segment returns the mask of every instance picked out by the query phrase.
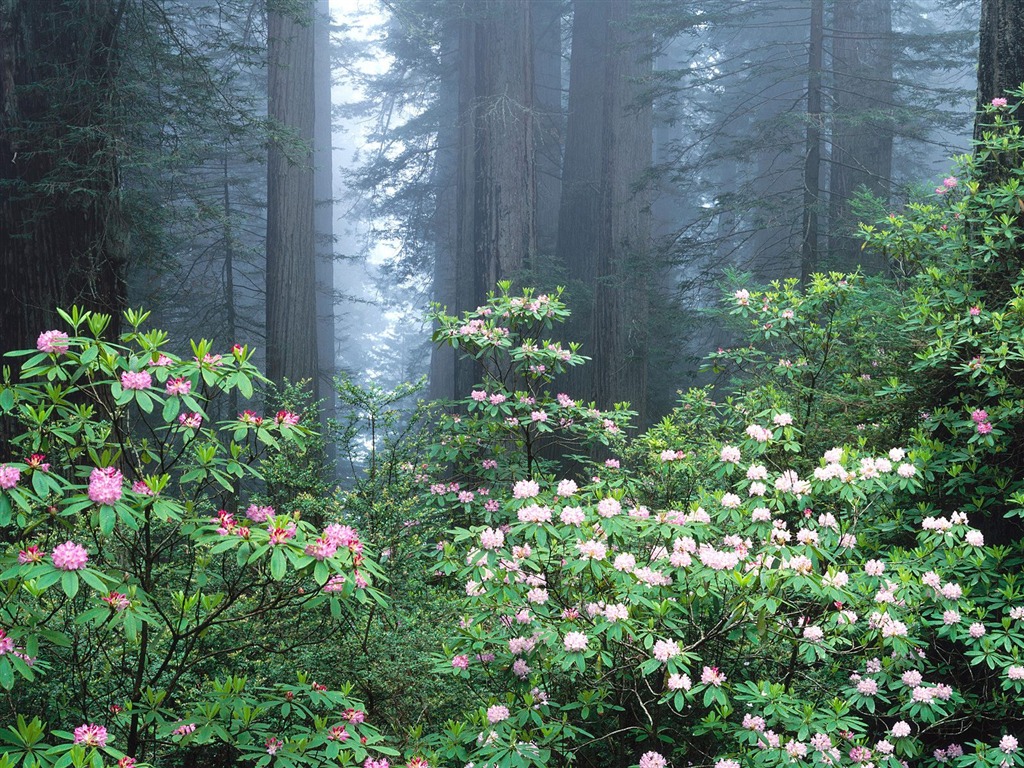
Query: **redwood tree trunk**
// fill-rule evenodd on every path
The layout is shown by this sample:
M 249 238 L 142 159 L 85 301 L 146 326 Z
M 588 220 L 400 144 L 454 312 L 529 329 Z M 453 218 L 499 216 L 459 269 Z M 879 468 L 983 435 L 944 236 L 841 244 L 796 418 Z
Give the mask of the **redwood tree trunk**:
M 998 97 L 1008 97 L 1012 105 L 1014 98 L 1007 95 L 1007 89 L 1020 87 L 1024 81 L 1024 0 L 983 0 L 981 8 L 979 59 L 978 70 L 978 110 Z M 980 116 L 975 121 L 974 132 L 976 140 L 980 137 L 984 122 Z
M 649 37 L 631 28 L 632 0 L 595 3 L 578 0 L 574 5 L 574 18 L 567 133 L 557 253 L 569 278 L 577 280 L 571 304 L 577 320 L 569 327 L 569 334 L 584 332 L 585 353 L 594 359 L 578 378 L 570 380 L 574 396 L 595 401 L 604 409 L 619 401 L 629 401 L 642 417 L 646 402 L 648 276 L 650 272 L 650 220 L 647 195 L 641 186 L 642 177 L 650 168 L 652 152 L 652 122 L 650 105 L 641 100 L 643 81 L 651 66 Z
M 114 316 L 110 332 L 115 335 L 125 302 L 124 269 L 127 239 L 120 222 L 118 78 L 121 54 L 118 36 L 125 7 L 124 0 L 56 4 L 25 0 L 0 0 L 0 275 L 0 352 L 34 345 L 37 335 L 56 323 L 55 307 L 76 304 Z
M 892 171 L 893 129 L 890 116 L 894 99 L 892 15 L 892 0 L 844 0 L 833 5 L 833 121 L 830 187 L 830 256 L 837 268 L 850 271 L 860 265 L 867 273 L 878 273 L 885 265 L 861 252 L 859 239 L 855 235 L 858 223 L 850 205 L 857 190 L 863 188 L 884 199 L 888 197 Z
M 313 144 L 314 124 L 314 53 L 313 0 L 302 0 L 302 17 L 296 17 L 280 6 L 281 0 L 268 5 L 268 79 L 269 117 L 281 132 L 270 145 L 268 162 L 267 261 L 267 375 L 275 382 L 307 380 L 315 398 L 318 386 L 315 270 Z
M 817 268 L 819 259 L 818 246 L 819 229 L 818 218 L 820 199 L 822 102 L 822 88 L 824 0 L 812 0 L 811 8 L 808 62 L 807 121 L 806 132 L 806 153 L 804 163 L 803 223 L 801 249 L 801 282 L 806 286 L 812 272 Z
M 452 245 L 450 262 L 444 248 L 438 250 L 435 277 L 439 290 L 447 291 L 449 312 L 460 313 L 480 305 L 499 280 L 514 279 L 536 260 L 536 161 L 534 143 L 531 0 L 481 0 L 466 7 L 467 15 L 457 21 L 457 62 L 454 77 L 458 92 L 454 129 L 443 126 L 438 139 L 451 135 L 455 146 L 450 150 L 442 143 L 438 159 L 451 158 L 455 172 L 450 182 L 442 172 L 436 178 L 445 184 L 438 199 L 437 235 Z M 439 352 L 432 361 L 433 391 L 441 395 L 442 384 L 452 383 L 452 396 L 465 395 L 479 377 L 474 364 Z M 455 365 L 451 378 L 441 366 Z

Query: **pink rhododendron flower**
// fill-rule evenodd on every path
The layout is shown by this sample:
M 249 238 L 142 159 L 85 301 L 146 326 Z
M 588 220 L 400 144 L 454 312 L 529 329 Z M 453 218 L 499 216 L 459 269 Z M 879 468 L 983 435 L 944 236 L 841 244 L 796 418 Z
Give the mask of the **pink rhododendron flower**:
M 153 496 L 154 494 L 152 490 L 146 482 L 142 480 L 132 482 L 132 491 L 137 494 L 145 496 Z
M 275 511 L 273 507 L 267 506 L 258 506 L 252 503 L 246 510 L 246 517 L 254 522 L 261 523 L 265 522 L 275 515 Z
M 560 519 L 563 524 L 570 525 L 579 526 L 585 521 L 585 515 L 583 509 L 579 507 L 564 507 L 560 514 Z
M 737 508 L 741 505 L 742 501 L 739 496 L 733 493 L 727 493 L 722 496 L 721 503 L 722 506 L 727 509 L 733 509 Z
M 566 651 L 573 652 L 581 652 L 586 649 L 589 641 L 586 635 L 580 632 L 571 631 L 567 633 L 563 639 L 563 643 Z
M 822 641 L 824 637 L 824 632 L 819 626 L 809 626 L 804 628 L 802 633 L 805 640 L 809 642 L 816 643 Z
M 279 410 L 275 416 L 275 422 L 279 424 L 293 426 L 298 424 L 300 420 L 299 415 L 287 410 Z
M 621 505 L 619 501 L 611 497 L 601 499 L 598 503 L 597 508 L 598 514 L 604 518 L 609 518 L 618 515 L 621 511 Z
M 559 482 L 556 492 L 558 496 L 567 497 L 573 496 L 578 490 L 577 484 L 572 479 L 564 479 Z
M 200 427 L 202 423 L 202 416 L 198 413 L 191 413 L 188 412 L 179 414 L 178 419 L 180 425 L 186 428 L 196 429 Z
M 688 675 L 684 674 L 674 673 L 669 676 L 667 683 L 668 690 L 677 691 L 681 690 L 688 691 L 692 688 L 692 682 Z
M 85 548 L 71 541 L 68 541 L 55 547 L 51 554 L 51 557 L 54 567 L 60 570 L 71 571 L 75 571 L 84 568 L 88 559 L 88 554 Z
M 113 467 L 94 468 L 90 474 L 88 493 L 89 499 L 98 504 L 113 504 L 122 498 L 122 491 L 123 477 L 120 471 Z
M 629 553 L 621 553 L 614 558 L 613 567 L 617 570 L 629 573 L 634 570 L 637 562 L 635 556 Z
M 69 347 L 67 343 L 69 338 L 67 333 L 57 330 L 49 330 L 40 334 L 37 340 L 37 350 L 45 353 L 54 354 L 62 354 L 67 352 Z
M 166 394 L 174 396 L 190 394 L 191 386 L 191 381 L 185 378 L 171 378 L 166 383 Z
M 482 402 L 488 399 L 488 395 L 485 391 L 476 390 L 472 391 L 470 396 L 474 401 L 478 402 Z
M 749 437 L 757 442 L 762 443 L 768 442 L 771 437 L 771 431 L 757 424 L 752 424 L 747 427 L 745 431 L 748 436 Z
M 653 656 L 657 661 L 665 662 L 669 659 L 678 656 L 681 652 L 678 642 L 670 640 L 659 640 L 655 642 L 652 651 Z
M 740 462 L 741 458 L 741 453 L 739 448 L 726 445 L 728 446 L 723 446 L 720 452 L 720 460 L 725 463 L 731 463 L 735 464 Z
M 122 387 L 126 390 L 141 390 L 148 389 L 152 384 L 152 378 L 151 374 L 145 371 L 126 371 L 121 374 L 120 380 Z
M 501 530 L 490 528 L 486 528 L 480 535 L 481 546 L 487 550 L 494 550 L 503 546 L 505 538 L 504 534 Z
M 892 727 L 891 732 L 892 736 L 898 738 L 903 738 L 909 736 L 911 733 L 911 726 L 906 722 L 901 720 L 896 722 Z
M 540 492 L 539 482 L 530 480 L 522 480 L 516 482 L 513 487 L 513 497 L 519 499 L 536 497 Z
M 721 672 L 718 667 L 704 666 L 702 670 L 701 679 L 702 684 L 720 687 L 728 678 Z
M 78 726 L 74 731 L 74 744 L 81 744 L 87 746 L 102 748 L 106 746 L 108 735 L 106 728 L 100 725 L 91 723 Z
M 197 727 L 195 723 L 190 723 L 186 724 L 182 724 L 171 733 L 174 735 L 187 735 L 193 733 Z
M 773 417 L 773 422 L 778 426 L 788 426 L 793 424 L 793 416 L 789 413 L 784 412 L 778 414 Z
M 275 546 L 283 543 L 295 537 L 297 528 L 295 522 L 289 522 L 282 526 L 271 522 L 268 526 L 269 540 L 269 544 Z
M 20 469 L 5 464 L 0 465 L 0 488 L 7 490 L 13 489 L 20 480 Z
M 856 689 L 861 695 L 868 696 L 873 696 L 878 693 L 878 686 L 877 681 L 872 678 L 863 678 L 857 682 Z
M 109 594 L 101 597 L 101 600 L 106 603 L 109 607 L 115 611 L 120 612 L 130 607 L 130 601 L 127 596 L 119 592 L 112 592 Z
M 997 97 L 992 99 L 991 104 L 993 107 L 998 108 L 1006 107 L 1008 102 L 1006 98 L 1001 97 Z
M 660 753 L 653 751 L 648 751 L 641 756 L 639 760 L 639 768 L 664 768 L 668 765 L 667 761 Z
M 864 566 L 865 573 L 872 576 L 881 576 L 885 569 L 885 564 L 881 561 L 872 559 L 867 561 Z
M 970 625 L 967 633 L 973 638 L 977 639 L 980 638 L 986 634 L 986 629 L 983 623 L 975 622 Z
M 36 545 L 32 545 L 23 550 L 19 551 L 18 557 L 17 557 L 19 564 L 32 564 L 41 562 L 46 553 L 37 546 Z
M 488 708 L 486 715 L 489 723 L 494 724 L 509 719 L 510 715 L 510 711 L 508 707 L 504 705 L 494 705 Z
M 607 547 L 603 542 L 596 540 L 578 541 L 576 545 L 581 558 L 588 558 L 596 560 L 603 560 L 607 554 Z
M 1001 737 L 999 744 L 999 750 L 1006 754 L 1009 754 L 1018 750 L 1018 740 L 1013 736 L 1008 734 Z

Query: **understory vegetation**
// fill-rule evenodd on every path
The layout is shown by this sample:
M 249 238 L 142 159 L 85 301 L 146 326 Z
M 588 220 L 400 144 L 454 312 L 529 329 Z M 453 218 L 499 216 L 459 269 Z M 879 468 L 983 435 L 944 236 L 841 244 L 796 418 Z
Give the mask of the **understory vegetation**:
M 632 428 L 628 403 L 603 410 L 561 388 L 569 370 L 588 364 L 582 348 L 553 340 L 569 314 L 560 296 L 502 283 L 486 304 L 457 318 L 437 310 L 434 340 L 474 360 L 477 384 L 456 403 L 417 403 L 419 384 L 387 390 L 339 382 L 339 418 L 325 430 L 303 389 L 274 390 L 251 362 L 253 349 L 180 342 L 146 326 L 146 312 L 128 311 L 113 341 L 110 316 L 69 308 L 61 328 L 42 330 L 36 349 L 13 353 L 0 384 L 0 416 L 11 439 L 0 462 L 0 768 L 135 766 L 586 766 L 921 766 L 996 767 L 1024 765 L 1024 553 L 1020 544 L 1024 500 L 1024 136 L 1006 99 L 994 100 L 980 144 L 933 193 L 862 227 L 864 250 L 889 262 L 894 278 L 831 273 L 755 287 L 734 274 L 722 298 L 733 342 L 706 357 L 716 385 L 681 393 L 673 412 L 642 434 Z M 350 482 L 335 490 L 325 471 L 329 450 L 348 458 Z

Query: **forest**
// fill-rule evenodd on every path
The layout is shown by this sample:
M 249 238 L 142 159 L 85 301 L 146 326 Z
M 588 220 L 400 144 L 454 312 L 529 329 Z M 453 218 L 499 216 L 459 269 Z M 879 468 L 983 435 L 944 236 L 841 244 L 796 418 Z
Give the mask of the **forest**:
M 1024 411 L 1024 0 L 0 0 L 0 768 L 328 768 L 1024 768 Z

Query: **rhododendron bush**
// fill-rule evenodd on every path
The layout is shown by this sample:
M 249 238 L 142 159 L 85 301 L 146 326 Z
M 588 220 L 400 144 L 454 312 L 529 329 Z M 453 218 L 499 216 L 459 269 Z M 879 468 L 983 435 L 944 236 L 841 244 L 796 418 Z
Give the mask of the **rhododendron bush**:
M 339 502 L 304 449 L 314 419 L 288 408 L 222 408 L 235 397 L 252 398 L 262 380 L 243 347 L 219 354 L 205 341 L 179 357 L 161 332 L 141 330 L 144 314 L 127 312 L 129 330 L 116 345 L 103 340 L 107 317 L 72 311 L 65 329 L 44 330 L 16 376 L 7 371 L 0 392 L 1 429 L 15 437 L 0 456 L 0 685 L 7 694 L 0 726 L 0 767 L 157 763 L 179 759 L 201 764 L 390 766 L 395 755 L 372 722 L 391 721 L 410 768 L 565 766 L 812 766 L 1001 768 L 1024 765 L 1024 565 L 1016 519 L 1024 505 L 1021 440 L 1024 430 L 1024 287 L 1019 185 L 1024 138 L 1005 100 L 996 100 L 978 154 L 936 188 L 936 197 L 864 230 L 868 247 L 883 249 L 903 271 L 893 286 L 838 273 L 766 286 L 733 285 L 725 301 L 740 341 L 708 358 L 713 371 L 734 377 L 731 390 L 692 389 L 662 422 L 637 435 L 626 403 L 605 411 L 563 389 L 567 370 L 587 362 L 576 345 L 548 339 L 568 313 L 559 294 L 499 287 L 486 304 L 457 318 L 437 311 L 434 340 L 470 356 L 479 383 L 426 430 L 438 410 L 422 409 L 406 423 L 391 404 L 416 390 L 340 389 L 372 427 L 367 438 L 349 422 L 342 443 L 367 455 L 366 474 Z M 333 691 L 297 663 L 286 681 L 278 674 L 295 649 L 334 662 L 339 648 L 365 651 L 373 690 L 416 690 L 392 711 L 369 714 L 347 688 Z M 385 580 L 355 528 L 375 530 L 396 599 L 389 605 L 375 586 Z M 332 632 L 365 602 L 376 612 L 334 645 Z M 436 635 L 445 635 L 430 666 L 405 661 Z M 430 704 L 462 716 L 438 724 Z
M 783 411 L 746 412 L 746 424 L 734 423 L 743 406 L 724 408 L 701 392 L 689 394 L 675 417 L 686 429 L 664 425 L 632 441 L 623 437 L 625 412 L 604 413 L 550 390 L 559 367 L 583 363 L 582 357 L 534 337 L 538 325 L 564 311 L 556 296 L 508 296 L 506 287 L 485 306 L 461 319 L 440 315 L 436 337 L 486 361 L 481 380 L 440 440 L 443 477 L 425 478 L 425 500 L 471 521 L 442 544 L 440 567 L 465 592 L 456 633 L 439 665 L 474 692 L 479 703 L 466 721 L 450 723 L 431 743 L 439 764 L 560 765 L 577 759 L 603 764 L 786 765 L 794 762 L 829 765 L 1013 765 L 1022 762 L 1016 743 L 1024 681 L 1024 598 L 1016 574 L 1022 563 L 1018 550 L 988 547 L 966 514 L 927 515 L 914 503 L 929 470 L 918 451 L 901 445 L 873 451 L 858 439 L 811 456 L 801 455 L 810 425 Z M 545 440 L 577 446 L 574 462 L 543 461 Z
M 249 398 L 264 381 L 241 346 L 219 355 L 207 341 L 192 344 L 191 354 L 179 357 L 161 331 L 142 331 L 145 313 L 126 312 L 129 331 L 115 344 L 103 339 L 110 317 L 76 310 L 60 313 L 68 327 L 40 333 L 36 350 L 24 352 L 20 373 L 6 372 L 0 395 L 5 433 L 14 435 L 0 466 L 0 523 L 5 543 L 0 555 L 0 684 L 6 695 L 0 741 L 0 766 L 156 765 L 177 750 L 189 753 L 191 760 L 291 765 L 356 764 L 390 751 L 348 690 L 330 690 L 297 668 L 288 679 L 267 679 L 260 671 L 267 656 L 285 655 L 294 635 L 340 620 L 354 605 L 378 600 L 373 584 L 377 571 L 356 531 L 343 520 L 307 520 L 290 510 L 268 507 L 258 496 L 263 458 L 287 447 L 300 451 L 308 432 L 301 415 L 285 410 L 262 415 L 254 405 L 236 414 L 222 411 L 230 396 Z

